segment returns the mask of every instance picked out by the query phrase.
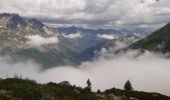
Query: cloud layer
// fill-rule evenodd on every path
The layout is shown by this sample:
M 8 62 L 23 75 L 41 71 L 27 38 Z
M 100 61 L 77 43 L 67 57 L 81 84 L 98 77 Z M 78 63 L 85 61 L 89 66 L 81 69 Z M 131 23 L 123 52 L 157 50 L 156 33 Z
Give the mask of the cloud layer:
M 99 34 L 98 33 L 97 37 L 103 39 L 112 40 L 118 38 L 118 37 L 112 34 L 108 35 L 110 34 L 101 34 L 103 35 Z
M 124 83 L 129 79 L 131 82 L 135 90 L 153 92 L 158 92 L 163 94 L 170 95 L 170 86 L 169 88 L 170 80 L 169 78 L 170 74 L 169 72 L 170 68 L 170 64 L 169 59 L 164 58 L 163 56 L 158 54 L 154 54 L 147 52 L 144 54 L 137 58 L 133 58 L 133 56 L 138 52 L 130 51 L 129 53 L 128 51 L 125 55 L 119 56 L 115 56 L 111 59 L 106 59 L 101 57 L 100 59 L 96 60 L 93 62 L 88 62 L 84 63 L 77 68 L 73 66 L 63 66 L 50 69 L 46 70 L 41 70 L 40 65 L 32 61 L 22 62 L 13 63 L 9 62 L 9 57 L 8 59 L 3 57 L 0 58 L 0 77 L 10 77 L 16 74 L 19 75 L 23 75 L 21 76 L 25 78 L 28 77 L 37 81 L 43 83 L 51 81 L 55 82 L 59 82 L 67 80 L 72 84 L 77 84 L 75 85 L 85 87 L 87 79 L 90 78 L 94 92 L 98 89 L 104 90 L 107 89 L 114 87 L 119 88 L 123 88 Z
M 82 35 L 78 32 L 73 34 L 68 34 L 68 35 L 63 33 L 62 35 L 66 38 L 73 39 L 77 39 L 82 38 Z
M 64 24 L 68 24 L 85 26 L 90 27 L 104 27 L 109 28 L 107 27 L 122 28 L 155 28 L 159 27 L 164 24 L 168 23 L 170 20 L 170 1 L 168 0 L 114 0 L 62 0 L 11 0 L 0 0 L 0 12 L 9 12 L 18 13 L 22 15 L 22 16 L 39 18 L 44 21 L 51 23 Z
M 31 46 L 40 47 L 43 45 L 54 44 L 58 43 L 59 41 L 57 36 L 49 37 L 43 37 L 39 35 L 30 35 L 25 37 L 29 40 L 26 42 L 26 43 Z

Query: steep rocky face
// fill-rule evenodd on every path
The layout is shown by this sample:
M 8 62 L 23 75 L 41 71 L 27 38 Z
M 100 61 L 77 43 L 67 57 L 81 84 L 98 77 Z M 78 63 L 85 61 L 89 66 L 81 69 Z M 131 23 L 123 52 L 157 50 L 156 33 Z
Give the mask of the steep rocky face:
M 34 28 L 42 32 L 44 32 L 44 26 L 46 26 L 39 21 L 33 18 L 34 19 L 28 19 L 27 22 Z
M 37 20 L 35 19 L 26 19 L 21 17 L 17 14 L 11 14 L 3 13 L 5 14 L 0 14 L 0 38 L 1 44 L 0 42 L 1 47 L 0 47 L 1 49 L 5 48 L 9 48 L 14 49 L 18 48 L 22 49 L 26 47 L 26 42 L 30 40 L 26 37 L 29 36 L 34 35 L 38 35 L 44 37 L 48 37 L 48 34 L 45 32 L 44 27 L 49 28 Z M 57 34 L 56 32 L 55 34 Z
M 0 26 L 5 28 L 5 27 L 9 29 L 15 29 L 13 30 L 18 29 L 25 28 L 25 29 L 29 27 L 36 30 L 43 32 L 44 32 L 43 27 L 46 26 L 39 21 L 33 18 L 31 19 L 26 19 L 21 17 L 17 14 L 2 13 L 4 14 L 0 14 Z
M 75 61 L 75 55 L 77 55 L 75 47 L 69 45 L 69 43 L 60 33 L 56 32 L 51 28 L 50 28 L 39 21 L 35 19 L 31 19 L 23 18 L 16 14 L 12 14 L 4 13 L 5 14 L 0 14 L 0 54 L 1 56 L 10 55 L 13 59 L 18 60 L 26 60 L 31 59 L 36 61 L 41 64 L 44 68 L 48 68 L 61 65 L 69 64 L 73 64 Z
M 7 28 L 14 29 L 18 27 L 26 27 L 27 23 L 25 22 L 23 18 L 22 19 L 19 15 L 15 14 L 10 15 L 5 17 L 1 20 L 2 22 L 1 23 L 5 25 Z

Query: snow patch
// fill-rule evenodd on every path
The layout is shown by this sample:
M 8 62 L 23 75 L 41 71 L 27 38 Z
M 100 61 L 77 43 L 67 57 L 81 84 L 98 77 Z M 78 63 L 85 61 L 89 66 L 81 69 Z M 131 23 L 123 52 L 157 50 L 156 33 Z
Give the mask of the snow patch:
M 17 27 L 21 27 L 20 23 L 19 25 L 18 23 Z

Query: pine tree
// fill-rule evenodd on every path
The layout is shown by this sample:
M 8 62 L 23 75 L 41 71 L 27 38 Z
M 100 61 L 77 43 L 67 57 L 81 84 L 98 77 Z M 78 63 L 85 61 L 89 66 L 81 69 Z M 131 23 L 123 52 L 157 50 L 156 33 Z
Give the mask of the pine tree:
M 97 92 L 99 95 L 101 93 L 100 89 L 98 89 Z
M 128 80 L 127 80 L 124 86 L 124 90 L 132 91 L 133 89 L 133 88 L 130 81 Z
M 90 79 L 88 79 L 87 82 L 87 88 L 86 86 L 87 90 L 91 91 L 92 85 Z

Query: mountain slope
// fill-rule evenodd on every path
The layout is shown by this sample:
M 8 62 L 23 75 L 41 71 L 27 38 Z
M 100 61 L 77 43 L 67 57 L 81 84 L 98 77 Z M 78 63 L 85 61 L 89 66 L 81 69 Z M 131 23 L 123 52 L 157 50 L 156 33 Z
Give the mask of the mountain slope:
M 132 49 L 143 49 L 156 52 L 161 52 L 163 53 L 170 52 L 170 23 L 166 25 L 160 29 L 154 32 L 150 35 L 145 38 L 140 40 L 136 42 L 129 47 Z
M 7 55 L 11 56 L 13 60 L 17 61 L 18 60 L 30 60 L 28 59 L 34 60 L 39 63 L 45 68 L 48 68 L 61 65 L 74 64 L 75 60 L 75 57 L 78 53 L 75 46 L 74 45 L 70 45 L 69 41 L 62 36 L 62 35 L 51 28 L 50 28 L 39 21 L 35 19 L 29 19 L 20 17 L 18 14 L 14 14 L 2 13 L 4 14 L 0 14 L 0 54 L 1 56 L 5 56 Z
M 132 43 L 133 43 L 133 40 L 130 40 L 125 37 L 124 38 L 120 38 L 106 41 L 100 43 L 87 49 L 80 53 L 79 58 L 79 60 L 84 61 L 88 61 L 94 59 L 96 57 L 101 56 L 100 54 L 102 51 L 103 50 L 109 53 L 113 53 L 118 50 L 118 49 L 123 48 L 127 46 Z

